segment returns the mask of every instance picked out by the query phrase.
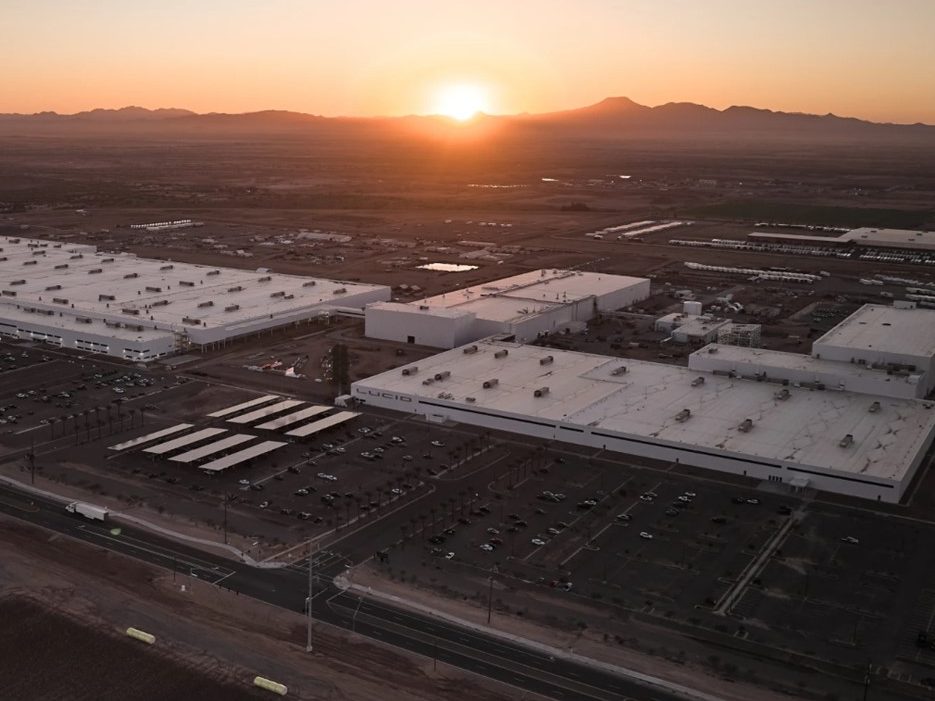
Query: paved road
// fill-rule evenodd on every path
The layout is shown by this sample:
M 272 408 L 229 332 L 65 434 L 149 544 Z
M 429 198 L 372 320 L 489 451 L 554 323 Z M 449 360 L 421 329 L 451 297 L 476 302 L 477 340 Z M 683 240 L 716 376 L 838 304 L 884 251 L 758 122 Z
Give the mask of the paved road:
M 314 587 L 313 618 L 513 686 L 521 690 L 567 701 L 675 701 L 685 698 L 672 692 L 582 664 L 554 658 L 542 652 L 489 635 L 339 589 L 333 583 L 333 577 L 344 569 L 346 560 L 337 553 L 323 551 L 313 556 Z M 308 584 L 307 570 L 301 563 L 278 569 L 259 569 L 178 543 L 146 531 L 121 525 L 118 533 L 109 526 L 66 513 L 62 504 L 0 486 L 0 512 L 102 547 L 236 591 L 267 603 L 296 611 L 303 610 Z

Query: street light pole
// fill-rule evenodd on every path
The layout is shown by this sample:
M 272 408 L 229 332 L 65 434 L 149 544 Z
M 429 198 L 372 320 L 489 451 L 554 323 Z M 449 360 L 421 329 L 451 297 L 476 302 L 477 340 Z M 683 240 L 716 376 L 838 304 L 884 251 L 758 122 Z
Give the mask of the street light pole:
M 492 606 L 492 596 L 493 582 L 493 578 L 492 573 L 489 577 L 488 603 L 487 620 L 487 624 L 490 624 L 491 620 Z
M 313 593 L 313 557 L 311 549 L 311 540 L 309 540 L 308 553 L 308 593 L 306 609 L 307 627 L 306 653 L 312 652 L 312 615 Z

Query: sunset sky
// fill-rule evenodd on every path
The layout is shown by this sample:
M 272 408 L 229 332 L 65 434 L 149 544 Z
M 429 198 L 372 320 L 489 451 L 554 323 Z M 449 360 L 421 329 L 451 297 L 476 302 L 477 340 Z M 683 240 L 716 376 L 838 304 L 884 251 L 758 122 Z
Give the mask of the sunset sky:
M 721 108 L 737 103 L 782 110 L 841 114 L 886 121 L 935 123 L 935 0 L 123 0 L 1 0 L 0 5 L 0 112 L 72 111 L 130 105 L 230 112 L 285 109 L 328 115 L 393 115 L 439 111 L 455 85 L 482 95 L 477 105 L 495 113 L 538 112 L 582 106 L 612 95 L 625 95 L 645 105 L 687 100 Z

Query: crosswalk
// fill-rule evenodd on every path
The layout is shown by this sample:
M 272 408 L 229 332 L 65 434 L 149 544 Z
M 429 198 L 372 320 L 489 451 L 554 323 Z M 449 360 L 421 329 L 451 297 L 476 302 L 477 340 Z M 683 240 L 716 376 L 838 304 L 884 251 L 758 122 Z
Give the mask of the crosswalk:
M 321 550 L 313 554 L 311 563 L 313 572 L 326 568 L 338 562 L 347 559 L 343 553 L 326 550 Z M 309 559 L 307 556 L 290 564 L 286 567 L 291 570 L 302 572 L 307 572 L 309 567 Z

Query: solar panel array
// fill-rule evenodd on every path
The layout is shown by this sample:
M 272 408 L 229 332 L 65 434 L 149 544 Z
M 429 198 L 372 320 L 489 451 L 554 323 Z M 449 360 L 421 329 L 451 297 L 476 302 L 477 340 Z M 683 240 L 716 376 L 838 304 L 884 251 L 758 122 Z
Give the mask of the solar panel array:
M 228 419 L 228 422 L 238 424 L 249 424 L 285 411 L 305 403 L 299 400 L 284 400 L 266 407 L 261 408 L 243 415 Z
M 256 436 L 245 434 L 235 434 L 226 437 L 218 441 L 210 443 L 204 446 L 190 450 L 170 458 L 171 461 L 182 463 L 191 463 L 248 442 L 255 440 Z
M 286 435 L 300 438 L 304 438 L 327 429 L 345 422 L 359 416 L 359 412 L 343 411 L 335 414 L 288 431 Z
M 210 418 L 221 418 L 258 405 L 270 402 L 276 399 L 281 399 L 278 395 L 269 394 L 235 405 L 213 412 L 207 415 Z
M 290 413 L 254 427 L 257 429 L 268 430 L 278 430 L 299 422 L 303 420 L 311 418 L 330 411 L 332 407 L 316 405 L 302 409 L 296 412 Z
M 205 464 L 198 468 L 205 471 L 217 472 L 222 471 L 251 459 L 268 454 L 283 447 L 289 443 L 278 441 L 266 441 L 249 447 Z
M 144 452 L 156 455 L 163 455 L 191 444 L 196 443 L 227 432 L 225 429 L 215 428 L 206 428 L 154 446 L 144 449 Z
M 120 451 L 135 447 L 182 431 L 193 427 L 193 424 L 182 423 L 123 442 L 108 447 L 109 450 Z

